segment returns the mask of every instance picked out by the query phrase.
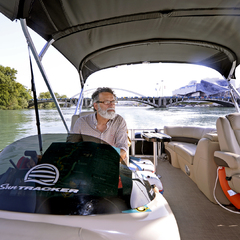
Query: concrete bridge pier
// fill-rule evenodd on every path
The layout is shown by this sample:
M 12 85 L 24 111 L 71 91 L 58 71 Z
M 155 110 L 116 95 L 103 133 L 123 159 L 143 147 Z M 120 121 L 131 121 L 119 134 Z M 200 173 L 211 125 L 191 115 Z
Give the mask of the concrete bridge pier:
M 156 106 L 156 108 L 166 108 L 167 102 L 166 98 L 164 97 L 159 97 L 157 100 L 157 104 L 155 104 Z
M 75 106 L 77 106 L 78 101 L 79 100 L 75 98 L 75 104 L 74 102 Z
M 73 105 L 77 106 L 78 99 L 75 98 L 71 98 L 70 100 L 70 104 Z
M 153 99 L 153 104 L 156 104 L 156 100 L 154 96 Z
M 84 98 L 83 105 L 84 108 L 88 108 L 92 107 L 92 102 L 91 98 Z
M 162 104 L 161 98 L 159 96 L 158 101 L 158 108 L 161 108 Z
M 163 101 L 163 103 L 162 108 L 166 108 L 167 104 L 167 100 L 164 96 Z
M 71 100 L 69 101 L 66 99 L 65 99 L 63 107 L 71 107 L 72 100 L 71 102 Z

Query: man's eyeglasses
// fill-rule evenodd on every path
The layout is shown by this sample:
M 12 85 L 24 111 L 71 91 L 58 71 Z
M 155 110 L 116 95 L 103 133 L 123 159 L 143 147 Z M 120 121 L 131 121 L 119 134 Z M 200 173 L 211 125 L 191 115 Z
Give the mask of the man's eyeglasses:
M 119 102 L 116 100 L 108 101 L 110 100 L 106 100 L 104 101 L 97 101 L 97 103 L 102 103 L 106 105 L 114 104 L 114 105 Z

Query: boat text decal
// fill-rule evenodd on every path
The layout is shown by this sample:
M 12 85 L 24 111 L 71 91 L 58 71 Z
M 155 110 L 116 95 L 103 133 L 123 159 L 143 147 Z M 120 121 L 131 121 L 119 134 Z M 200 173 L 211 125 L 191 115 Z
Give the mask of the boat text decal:
M 22 190 L 39 191 L 57 192 L 68 193 L 78 193 L 79 189 L 63 188 L 44 187 L 40 187 L 26 186 L 12 186 L 8 183 L 6 183 L 1 185 L 0 186 L 0 190 Z
M 32 168 L 25 174 L 24 181 L 26 183 L 32 182 L 33 183 L 37 183 L 42 185 L 45 187 L 35 186 L 28 186 L 10 185 L 9 183 L 5 183 L 0 185 L 0 190 L 16 190 L 43 191 L 51 192 L 68 193 L 78 193 L 79 189 L 52 187 L 51 186 L 58 182 L 59 176 L 59 172 L 57 168 L 53 165 L 49 164 L 41 164 Z

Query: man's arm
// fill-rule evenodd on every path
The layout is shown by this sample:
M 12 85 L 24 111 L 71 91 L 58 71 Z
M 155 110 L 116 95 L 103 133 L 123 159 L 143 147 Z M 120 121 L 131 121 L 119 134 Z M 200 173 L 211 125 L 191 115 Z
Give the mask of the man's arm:
M 119 115 L 118 124 L 118 129 L 115 136 L 115 143 L 118 148 L 120 148 L 120 155 L 123 161 L 124 160 L 128 165 L 128 158 L 127 160 L 128 154 L 127 156 L 128 146 L 128 141 L 127 128 L 126 121 L 120 116 Z
M 124 160 L 127 165 L 128 158 L 127 160 L 127 152 L 125 150 L 121 149 L 120 150 L 120 155 L 122 160 Z

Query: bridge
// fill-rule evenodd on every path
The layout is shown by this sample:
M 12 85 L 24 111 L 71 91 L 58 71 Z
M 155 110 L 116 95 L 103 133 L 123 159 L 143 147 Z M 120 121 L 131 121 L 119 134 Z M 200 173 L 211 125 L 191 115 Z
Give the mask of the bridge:
M 216 103 L 221 105 L 225 107 L 234 107 L 234 103 L 233 103 L 231 98 L 229 97 L 213 97 L 209 96 L 201 97 L 185 97 L 187 96 L 181 97 L 172 96 L 160 97 L 146 97 L 142 96 L 144 97 L 123 97 L 116 99 L 119 101 L 133 101 L 152 106 L 152 107 L 157 108 L 164 108 L 176 105 L 181 103 L 182 102 L 204 102 L 202 101 Z M 59 98 L 57 99 L 61 107 L 69 107 L 73 105 L 77 106 L 78 98 Z M 92 106 L 92 102 L 91 98 L 84 98 L 83 101 L 83 107 L 85 108 L 89 108 Z M 53 99 L 38 99 L 38 104 L 49 102 L 53 102 Z M 35 105 L 33 99 L 31 99 L 28 106 L 29 108 Z
M 207 102 L 216 103 L 225 107 L 234 107 L 234 103 L 233 103 L 231 98 L 229 97 L 214 97 L 210 96 L 198 97 L 190 97 L 184 96 L 180 97 L 176 96 L 169 96 L 167 97 L 144 97 L 140 98 L 136 97 L 127 98 L 129 97 L 122 98 L 118 98 L 118 101 L 134 101 L 146 104 L 151 106 L 155 108 L 164 108 L 176 105 L 181 103 L 182 102 L 197 102 L 195 103 L 203 102 Z
M 71 107 L 73 105 L 77 106 L 78 98 L 57 98 L 57 100 L 60 106 L 63 107 Z M 40 104 L 52 102 L 54 102 L 52 98 L 44 98 L 42 99 L 37 99 L 37 103 Z M 92 100 L 89 98 L 84 98 L 83 105 L 85 107 L 91 107 L 92 105 Z M 28 108 L 30 108 L 34 106 L 34 101 L 32 98 L 28 103 Z

